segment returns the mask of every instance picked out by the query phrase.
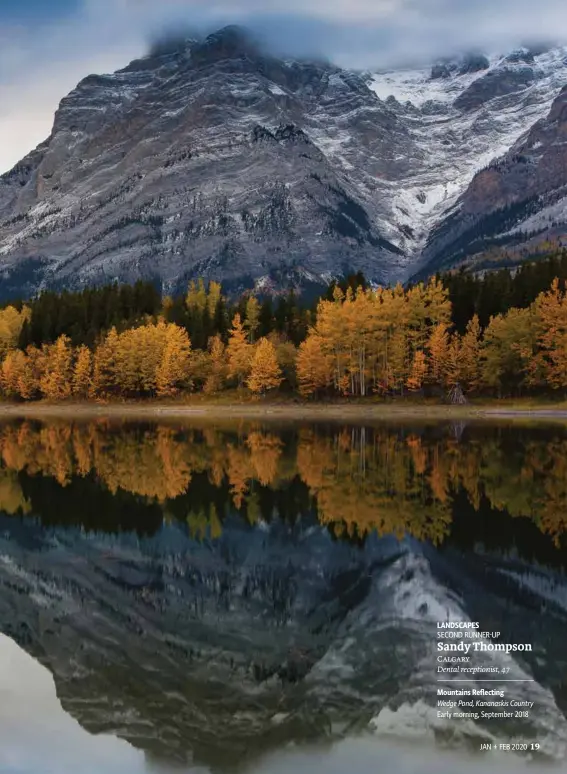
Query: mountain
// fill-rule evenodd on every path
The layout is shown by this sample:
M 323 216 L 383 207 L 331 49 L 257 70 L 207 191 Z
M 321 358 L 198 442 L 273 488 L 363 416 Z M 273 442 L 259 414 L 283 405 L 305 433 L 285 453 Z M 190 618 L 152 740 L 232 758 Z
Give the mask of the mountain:
M 3 285 L 33 288 L 39 283 L 62 286 L 159 275 L 169 292 L 185 286 L 188 278 L 205 275 L 242 288 L 261 278 L 293 269 L 322 278 L 356 264 L 373 276 L 383 279 L 402 253 L 380 232 L 379 201 L 365 166 L 374 155 L 378 166 L 386 171 L 389 139 L 397 135 L 401 144 L 407 131 L 360 77 L 323 63 L 285 62 L 263 54 L 244 32 L 230 26 L 200 42 L 190 41 L 165 53 L 158 52 L 135 62 L 113 75 L 86 77 L 59 105 L 50 137 L 0 180 L 0 253 L 4 269 Z M 352 143 L 350 168 L 337 163 L 329 147 Z
M 348 71 L 326 62 L 283 60 L 270 55 L 239 27 L 227 27 L 202 40 L 189 40 L 158 48 L 114 74 L 88 76 L 59 104 L 50 136 L 0 179 L 0 296 L 28 295 L 44 287 L 73 288 L 115 280 L 159 279 L 166 292 L 176 292 L 197 275 L 222 280 L 228 289 L 278 286 L 290 281 L 323 283 L 344 271 L 361 270 L 375 282 L 395 281 L 454 260 L 452 242 L 465 239 L 471 223 L 468 204 L 483 185 L 482 171 L 499 158 L 508 167 L 530 132 L 541 131 L 539 155 L 553 138 L 538 122 L 551 122 L 562 87 L 567 83 L 567 48 L 524 48 L 501 57 L 474 53 L 424 69 L 371 73 Z M 555 191 L 550 199 L 533 205 L 529 215 L 559 203 Z M 490 218 L 493 209 L 487 200 L 482 218 Z M 493 197 L 496 209 L 509 198 Z M 554 221 L 561 222 L 561 208 L 555 208 Z M 510 186 L 523 177 L 509 174 Z
M 545 122 L 553 122 L 567 79 L 567 48 L 520 49 L 505 56 L 470 55 L 459 60 L 435 64 L 430 71 L 403 71 L 372 76 L 371 86 L 399 115 L 405 107 L 407 124 L 416 144 L 422 149 L 423 158 L 411 167 L 409 175 L 392 185 L 394 209 L 412 237 L 401 246 L 409 258 L 410 273 L 417 271 L 422 278 L 440 268 L 450 268 L 461 260 L 457 244 L 453 249 L 452 244 L 470 225 L 468 202 L 476 201 L 487 219 L 487 236 L 496 237 L 499 233 L 488 225 L 502 203 L 487 196 L 490 176 L 485 171 L 520 153 L 518 149 L 528 142 L 528 136 Z M 517 242 L 525 241 L 522 211 L 514 212 Z M 487 244 L 474 244 L 471 237 L 467 247 L 469 255 L 486 250 Z M 543 134 L 536 149 L 543 157 L 545 144 L 554 142 L 553 136 Z M 523 198 L 521 178 L 515 177 L 516 199 Z M 567 224 L 567 210 L 562 222 Z M 530 213 L 539 209 L 536 203 Z M 542 234 L 548 231 L 543 223 Z M 561 221 L 560 208 L 556 217 Z
M 511 147 L 509 151 L 476 174 L 471 183 L 455 205 L 433 229 L 424 252 L 424 266 L 420 274 L 426 275 L 435 270 L 449 268 L 459 263 L 468 262 L 481 268 L 506 261 L 512 261 L 526 251 L 537 253 L 544 239 L 549 245 L 563 245 L 562 237 L 567 234 L 567 86 L 555 100 L 548 115 L 539 121 Z

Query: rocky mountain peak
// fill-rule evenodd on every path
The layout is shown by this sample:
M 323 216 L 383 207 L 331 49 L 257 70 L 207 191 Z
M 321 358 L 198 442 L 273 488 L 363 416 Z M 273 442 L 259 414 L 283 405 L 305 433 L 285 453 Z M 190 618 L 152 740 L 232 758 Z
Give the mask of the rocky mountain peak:
M 211 34 L 202 42 L 193 45 L 191 51 L 192 61 L 197 64 L 209 64 L 226 59 L 241 59 L 245 58 L 254 59 L 258 57 L 260 53 L 259 47 L 253 39 L 252 35 L 245 28 L 235 25 L 229 25 Z
M 303 276 L 321 284 L 344 271 L 360 270 L 377 283 L 405 279 L 422 257 L 430 255 L 432 238 L 481 170 L 512 149 L 535 169 L 552 137 L 550 122 L 563 120 L 564 99 L 552 104 L 567 81 L 567 50 L 555 48 L 496 57 L 473 52 L 420 69 L 360 73 L 319 61 L 281 60 L 263 49 L 245 29 L 230 25 L 199 41 L 182 38 L 158 44 L 147 55 L 115 73 L 87 76 L 60 103 L 49 138 L 0 178 L 0 295 L 26 295 L 44 287 L 77 287 L 116 280 L 130 281 L 159 276 L 167 293 L 176 292 L 197 276 L 222 280 L 229 291 L 268 286 L 273 277 Z M 516 145 L 545 118 L 530 154 L 517 150 Z
M 458 58 L 447 58 L 441 59 L 434 63 L 431 69 L 430 80 L 436 80 L 448 79 L 454 76 L 457 76 L 480 72 L 490 68 L 490 60 L 485 54 L 478 52 L 469 52 Z

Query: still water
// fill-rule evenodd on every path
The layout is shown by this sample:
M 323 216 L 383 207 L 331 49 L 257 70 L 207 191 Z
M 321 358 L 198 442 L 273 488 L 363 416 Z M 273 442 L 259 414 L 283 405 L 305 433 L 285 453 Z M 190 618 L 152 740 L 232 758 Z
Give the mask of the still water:
M 187 426 L 122 423 L 44 423 L 24 421 L 0 424 L 0 772 L 13 774 L 181 772 L 337 772 L 488 772 L 564 770 L 567 754 L 567 431 L 563 425 L 537 426 L 448 423 L 394 426 L 208 424 Z M 508 698 L 535 703 L 529 718 L 448 720 L 437 715 L 436 621 L 449 619 L 479 621 L 485 631 L 501 630 L 503 641 L 531 643 L 532 652 L 491 655 L 491 663 L 508 669 Z M 481 743 L 537 742 L 541 748 L 530 763 L 530 754 L 480 753 Z

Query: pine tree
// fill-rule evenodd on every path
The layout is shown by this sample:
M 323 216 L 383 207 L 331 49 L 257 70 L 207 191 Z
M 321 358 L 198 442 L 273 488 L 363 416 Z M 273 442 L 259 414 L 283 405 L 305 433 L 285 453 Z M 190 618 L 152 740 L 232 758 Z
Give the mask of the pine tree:
M 251 367 L 250 373 L 246 382 L 249 389 L 253 392 L 262 394 L 269 390 L 277 388 L 281 384 L 282 378 L 281 370 L 278 363 L 274 346 L 267 338 L 261 338 L 255 347 Z

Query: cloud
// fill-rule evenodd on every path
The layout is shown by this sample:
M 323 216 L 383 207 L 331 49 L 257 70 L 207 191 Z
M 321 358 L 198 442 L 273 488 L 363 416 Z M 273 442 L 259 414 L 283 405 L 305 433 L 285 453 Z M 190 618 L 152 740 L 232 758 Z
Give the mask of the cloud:
M 147 51 L 153 39 L 172 30 L 193 29 L 203 33 L 231 22 L 250 26 L 274 52 L 300 56 L 324 57 L 348 67 L 377 68 L 411 60 L 424 59 L 472 48 L 505 51 L 527 39 L 556 39 L 558 30 L 567 30 L 567 8 L 563 0 L 480 0 L 269 0 L 189 0 L 79 0 L 74 4 L 67 2 L 59 16 L 38 20 L 36 25 L 10 16 L 9 23 L 0 15 L 0 171 L 7 169 L 48 135 L 57 103 L 85 74 L 115 70 Z

